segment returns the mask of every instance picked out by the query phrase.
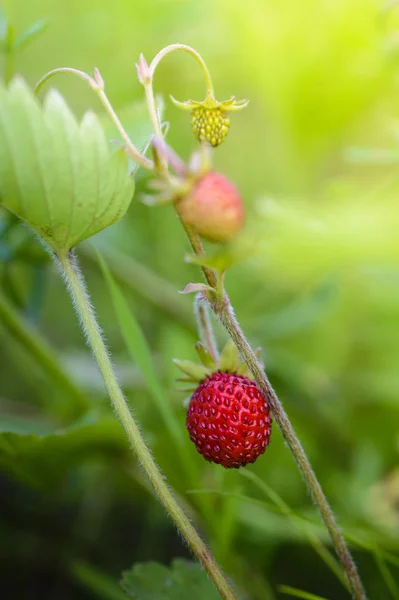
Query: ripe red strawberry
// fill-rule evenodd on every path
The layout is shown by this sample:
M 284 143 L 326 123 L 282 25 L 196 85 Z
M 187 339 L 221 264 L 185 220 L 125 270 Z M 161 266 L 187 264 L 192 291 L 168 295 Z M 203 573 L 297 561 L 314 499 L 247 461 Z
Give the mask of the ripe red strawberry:
M 271 431 L 271 419 L 266 399 L 257 384 L 244 376 L 226 372 L 216 372 L 206 378 L 198 387 L 191 398 L 188 409 L 186 425 L 191 439 L 195 444 L 199 453 L 203 455 L 206 460 L 220 464 L 227 468 L 237 468 L 253 462 L 264 452 L 269 443 Z
M 221 174 L 210 170 L 196 182 L 189 194 L 180 201 L 177 206 L 180 217 L 185 223 L 194 227 L 199 234 L 210 241 L 219 242 L 226 242 L 232 239 L 242 228 L 245 218 L 242 201 L 237 189 L 228 178 Z

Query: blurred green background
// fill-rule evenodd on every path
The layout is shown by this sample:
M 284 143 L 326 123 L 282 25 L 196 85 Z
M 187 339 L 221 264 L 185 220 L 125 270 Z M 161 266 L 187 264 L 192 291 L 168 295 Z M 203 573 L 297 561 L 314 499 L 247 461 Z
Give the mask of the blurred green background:
M 228 271 L 226 284 L 239 319 L 253 347 L 262 346 L 266 368 L 303 443 L 352 548 L 371 600 L 399 599 L 399 84 L 399 8 L 370 0 L 202 0 L 121 0 L 111 3 L 104 0 L 12 0 L 1 5 L 18 35 L 40 18 L 49 22 L 45 32 L 15 56 L 14 68 L 33 86 L 46 71 L 62 66 L 101 71 L 111 100 L 138 146 L 144 145 L 150 130 L 134 66 L 141 51 L 149 61 L 165 45 L 176 42 L 192 45 L 204 56 L 213 76 L 218 99 L 249 97 L 249 108 L 233 116 L 228 140 L 214 152 L 215 167 L 234 180 L 242 192 L 248 215 L 242 242 L 253 241 L 257 252 Z M 116 598 L 120 573 L 138 562 L 153 560 L 166 564 L 189 553 L 152 494 L 115 421 L 99 375 L 83 339 L 61 279 L 32 235 L 3 212 L 0 216 L 0 467 L 1 596 L 11 600 Z M 232 473 L 205 462 L 185 436 L 183 452 L 164 422 L 172 415 L 184 430 L 183 396 L 176 391 L 173 357 L 194 359 L 195 327 L 190 298 L 176 293 L 200 276 L 194 266 L 183 263 L 189 247 L 172 208 L 147 208 L 138 200 L 146 188 L 146 176 L 139 170 L 136 194 L 125 220 L 94 239 L 118 281 L 147 342 L 134 338 L 135 361 L 128 352 L 106 287 L 89 245 L 83 244 L 79 252 L 92 297 L 129 402 L 162 471 L 243 598 L 286 598 L 285 584 L 333 600 L 349 598 L 339 568 L 331 559 L 329 541 L 288 450 L 275 426 L 268 452 L 253 466 Z M 167 58 L 157 73 L 155 90 L 164 96 L 169 143 L 186 159 L 195 148 L 188 117 L 167 100 L 170 93 L 180 100 L 204 98 L 203 77 L 191 57 L 178 53 Z M 102 111 L 94 94 L 80 81 L 64 74 L 53 81 L 80 117 L 88 107 Z M 155 369 L 147 367 L 148 351 Z M 226 335 L 217 327 L 220 344 Z M 108 123 L 110 140 L 117 136 Z

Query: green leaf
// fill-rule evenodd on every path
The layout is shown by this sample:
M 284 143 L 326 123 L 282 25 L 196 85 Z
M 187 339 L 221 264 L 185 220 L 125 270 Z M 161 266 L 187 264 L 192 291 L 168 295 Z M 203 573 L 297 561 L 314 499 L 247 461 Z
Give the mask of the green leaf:
M 290 586 L 280 585 L 279 587 L 279 591 L 290 596 L 303 599 L 304 600 L 327 600 L 326 598 L 294 588 Z
M 133 194 L 134 182 L 127 174 L 127 159 L 123 150 L 111 154 L 98 118 L 91 112 L 87 113 L 79 125 L 60 94 L 52 89 L 46 96 L 43 109 L 33 94 L 21 78 L 15 78 L 8 89 L 0 88 L 0 202 L 9 210 L 26 222 L 58 254 L 64 254 L 83 239 L 91 236 L 119 220 L 127 210 Z
M 135 565 L 132 570 L 123 573 L 122 586 L 131 598 L 138 600 L 187 600 L 188 597 L 192 600 L 218 600 L 220 596 L 202 568 L 200 564 L 180 559 L 175 559 L 170 568 L 155 562 L 141 563 Z
M 35 488 L 51 488 L 56 489 L 69 470 L 91 456 L 98 456 L 102 454 L 107 458 L 114 456 L 120 458 L 126 454 L 128 449 L 120 425 L 112 418 L 98 420 L 94 417 L 88 417 L 69 427 L 43 436 L 22 434 L 9 431 L 0 433 L 0 467 L 6 470 Z
M 48 26 L 48 21 L 41 20 L 33 24 L 23 33 L 16 39 L 12 45 L 12 50 L 19 50 L 25 47 L 40 36 L 45 30 Z

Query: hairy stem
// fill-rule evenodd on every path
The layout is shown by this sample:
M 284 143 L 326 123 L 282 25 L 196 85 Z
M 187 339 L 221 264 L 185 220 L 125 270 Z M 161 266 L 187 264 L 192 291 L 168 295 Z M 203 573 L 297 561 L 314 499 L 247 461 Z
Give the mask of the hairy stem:
M 219 357 L 216 342 L 214 336 L 213 330 L 209 315 L 207 302 L 203 298 L 202 294 L 198 294 L 195 299 L 195 312 L 197 319 L 197 325 L 201 340 L 216 363 L 217 363 Z
M 199 237 L 196 231 L 182 220 L 179 213 L 178 203 L 175 207 L 178 215 L 188 238 L 193 251 L 194 255 L 199 256 L 204 256 L 205 252 L 203 246 Z M 218 285 L 218 279 L 214 271 L 210 267 L 203 266 L 202 270 L 206 279 L 208 283 L 212 288 L 217 289 Z
M 149 66 L 146 63 L 143 56 L 141 56 L 141 63 L 138 67 L 140 80 L 144 86 L 147 105 L 155 136 L 162 142 L 163 138 L 161 124 L 158 113 L 156 109 L 155 98 L 153 90 L 153 81 L 155 72 L 162 59 L 167 55 L 175 51 L 182 51 L 187 53 L 194 57 L 201 69 L 204 76 L 207 90 L 207 97 L 214 97 L 214 89 L 212 79 L 208 68 L 205 62 L 199 53 L 191 47 L 183 44 L 172 44 L 162 49 L 155 57 Z M 164 154 L 159 152 L 153 148 L 155 156 L 155 162 L 161 175 L 168 180 L 168 174 L 167 161 Z
M 63 275 L 88 342 L 91 348 L 99 368 L 115 412 L 125 431 L 130 443 L 147 475 L 159 499 L 182 535 L 214 583 L 222 598 L 228 600 L 236 600 L 236 597 L 215 560 L 170 491 L 149 450 L 129 409 L 125 398 L 118 382 L 88 295 L 83 277 L 79 269 L 75 255 L 71 253 L 58 259 Z
M 127 151 L 134 161 L 150 171 L 153 167 L 153 162 L 140 153 L 140 152 L 131 141 L 119 118 L 116 114 L 103 89 L 95 90 L 100 100 L 111 119 L 115 127 L 120 134 L 126 146 Z
M 284 409 L 255 354 L 248 342 L 236 318 L 228 295 L 224 292 L 223 297 L 215 301 L 209 301 L 213 311 L 227 331 L 250 369 L 255 379 L 264 393 L 274 417 L 295 459 L 307 485 L 313 500 L 317 507 L 328 530 L 335 550 L 340 560 L 351 588 L 353 598 L 357 600 L 365 600 L 366 596 L 355 564 L 326 497 L 303 448 Z M 199 236 L 190 231 L 188 235 L 194 254 L 203 255 L 203 248 Z M 208 269 L 203 269 L 204 275 L 209 285 L 213 286 L 215 274 L 209 279 L 208 274 Z
M 357 600 L 364 600 L 366 596 L 354 562 L 324 493 L 304 450 L 283 407 L 253 351 L 245 337 L 234 315 L 230 302 L 220 304 L 214 307 L 215 313 L 222 324 L 226 329 L 265 395 L 274 417 L 290 449 L 307 484 L 313 500 L 318 508 L 331 537 L 335 549 L 344 569 L 352 590 L 353 597 Z

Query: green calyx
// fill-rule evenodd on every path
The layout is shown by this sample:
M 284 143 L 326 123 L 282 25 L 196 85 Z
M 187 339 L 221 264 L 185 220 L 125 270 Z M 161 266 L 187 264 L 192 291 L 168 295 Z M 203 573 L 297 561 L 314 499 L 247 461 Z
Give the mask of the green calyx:
M 224 112 L 234 112 L 243 109 L 249 104 L 249 100 L 244 99 L 237 101 L 234 96 L 225 101 L 217 101 L 212 95 L 208 95 L 204 101 L 189 100 L 185 102 L 181 102 L 177 100 L 172 96 L 170 96 L 173 103 L 178 107 L 184 110 L 189 111 L 200 108 L 210 110 L 219 109 Z
M 216 361 L 207 348 L 202 342 L 198 342 L 195 347 L 199 357 L 201 364 L 186 360 L 180 360 L 174 359 L 174 362 L 184 375 L 177 380 L 189 384 L 183 391 L 194 391 L 199 384 L 216 372 L 226 372 L 243 376 L 253 380 L 253 376 L 245 362 L 241 361 L 238 350 L 232 341 L 228 341 L 223 350 L 220 356 Z

